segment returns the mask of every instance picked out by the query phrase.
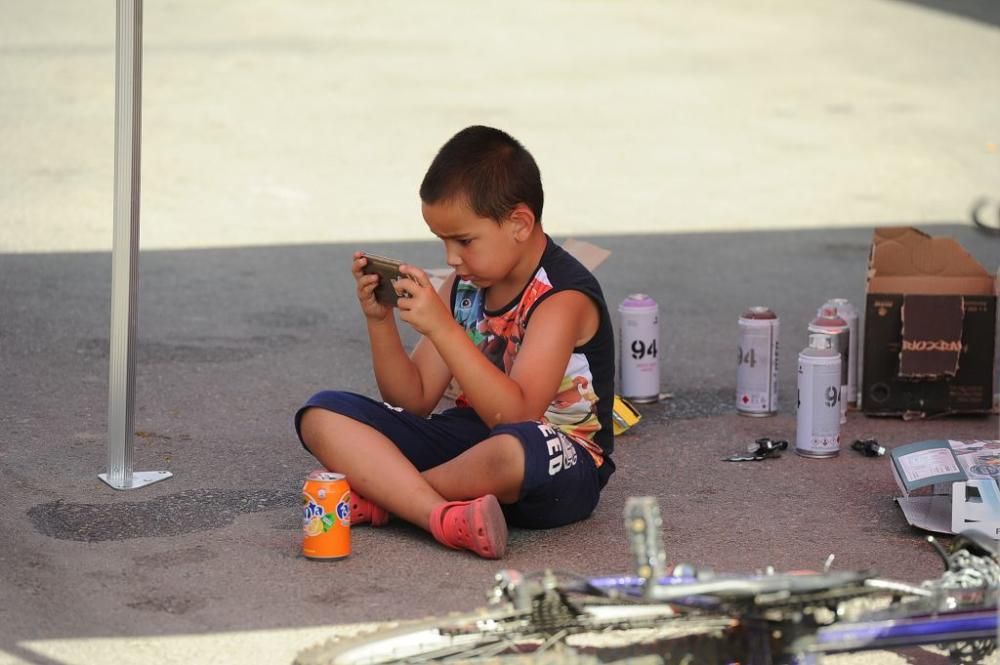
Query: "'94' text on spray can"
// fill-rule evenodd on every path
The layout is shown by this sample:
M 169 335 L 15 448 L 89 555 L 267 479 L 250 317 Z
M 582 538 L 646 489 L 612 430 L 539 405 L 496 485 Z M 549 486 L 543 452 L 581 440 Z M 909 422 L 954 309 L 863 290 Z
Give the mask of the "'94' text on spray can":
M 739 330 L 736 405 L 739 414 L 749 416 L 773 416 L 777 411 L 777 383 L 778 339 L 779 321 L 777 315 L 767 307 L 755 306 L 748 309 L 739 317 Z
M 830 336 L 832 340 L 833 348 L 841 354 L 841 389 L 842 393 L 840 423 L 846 423 L 848 385 L 849 381 L 850 347 L 850 329 L 848 324 L 843 318 L 839 316 L 836 308 L 831 306 L 823 306 L 817 312 L 816 318 L 812 320 L 808 326 L 808 332 L 826 334 Z
M 619 354 L 620 389 L 622 396 L 636 403 L 651 403 L 659 400 L 660 391 L 659 341 L 658 305 L 650 296 L 643 294 L 630 294 L 618 307 L 620 317 Z
M 798 355 L 796 435 L 794 452 L 807 457 L 832 457 L 839 453 L 840 447 L 841 355 L 834 346 L 835 342 L 830 335 L 815 333 L 809 335 L 809 346 Z

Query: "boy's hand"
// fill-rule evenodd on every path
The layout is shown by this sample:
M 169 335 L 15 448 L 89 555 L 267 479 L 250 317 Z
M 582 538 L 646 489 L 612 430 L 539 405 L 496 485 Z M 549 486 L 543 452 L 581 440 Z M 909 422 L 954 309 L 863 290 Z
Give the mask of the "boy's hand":
M 365 274 L 361 271 L 367 261 L 362 252 L 358 251 L 353 254 L 352 272 L 356 281 L 358 298 L 364 315 L 369 319 L 375 321 L 382 321 L 391 315 L 391 307 L 378 302 L 374 293 L 379 282 L 380 276 L 376 274 Z
M 434 332 L 453 320 L 452 316 L 445 304 L 434 288 L 427 274 L 419 268 L 403 264 L 399 270 L 405 277 L 395 282 L 396 290 L 401 296 L 397 304 L 400 311 L 400 318 L 426 337 L 431 337 Z

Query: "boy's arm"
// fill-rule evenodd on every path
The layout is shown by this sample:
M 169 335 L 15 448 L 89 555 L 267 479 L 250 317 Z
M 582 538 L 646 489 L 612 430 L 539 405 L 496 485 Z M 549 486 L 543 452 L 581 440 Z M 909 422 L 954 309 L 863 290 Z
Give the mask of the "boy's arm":
M 448 367 L 431 344 L 422 336 L 411 354 L 407 353 L 402 343 L 394 316 L 388 316 L 384 320 L 375 322 L 369 320 L 368 329 L 374 373 L 380 394 L 385 401 L 413 413 L 421 415 L 429 414 L 438 403 L 452 377 Z M 454 273 L 439 289 L 438 296 L 447 304 L 454 277 Z
M 468 338 L 459 325 L 441 326 L 429 331 L 427 337 L 461 386 L 467 400 L 486 424 L 492 427 L 500 423 L 540 419 L 557 393 L 573 349 L 589 340 L 597 332 L 599 317 L 597 306 L 589 297 L 578 291 L 564 291 L 549 297 L 537 306 L 531 317 L 530 334 L 526 334 L 509 376 L 493 365 Z

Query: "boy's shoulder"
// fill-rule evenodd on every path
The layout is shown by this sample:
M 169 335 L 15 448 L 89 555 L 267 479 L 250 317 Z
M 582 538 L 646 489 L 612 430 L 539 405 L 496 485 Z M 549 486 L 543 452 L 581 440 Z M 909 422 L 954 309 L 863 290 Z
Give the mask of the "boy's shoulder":
M 593 274 L 578 258 L 547 236 L 547 245 L 541 261 L 541 268 L 545 270 L 547 276 L 553 287 L 560 288 L 578 289 L 598 297 L 603 301 L 603 295 L 599 282 Z

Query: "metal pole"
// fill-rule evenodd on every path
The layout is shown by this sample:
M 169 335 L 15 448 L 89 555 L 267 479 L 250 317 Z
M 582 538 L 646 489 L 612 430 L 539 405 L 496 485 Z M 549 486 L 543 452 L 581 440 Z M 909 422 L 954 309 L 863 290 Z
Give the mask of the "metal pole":
M 108 472 L 97 476 L 112 487 L 121 490 L 137 488 L 172 476 L 168 471 L 133 472 L 135 360 L 135 336 L 137 312 L 139 218 L 140 208 L 142 16 L 142 0 L 117 0 L 116 65 L 115 159 L 114 226 L 113 230 L 108 429 Z

